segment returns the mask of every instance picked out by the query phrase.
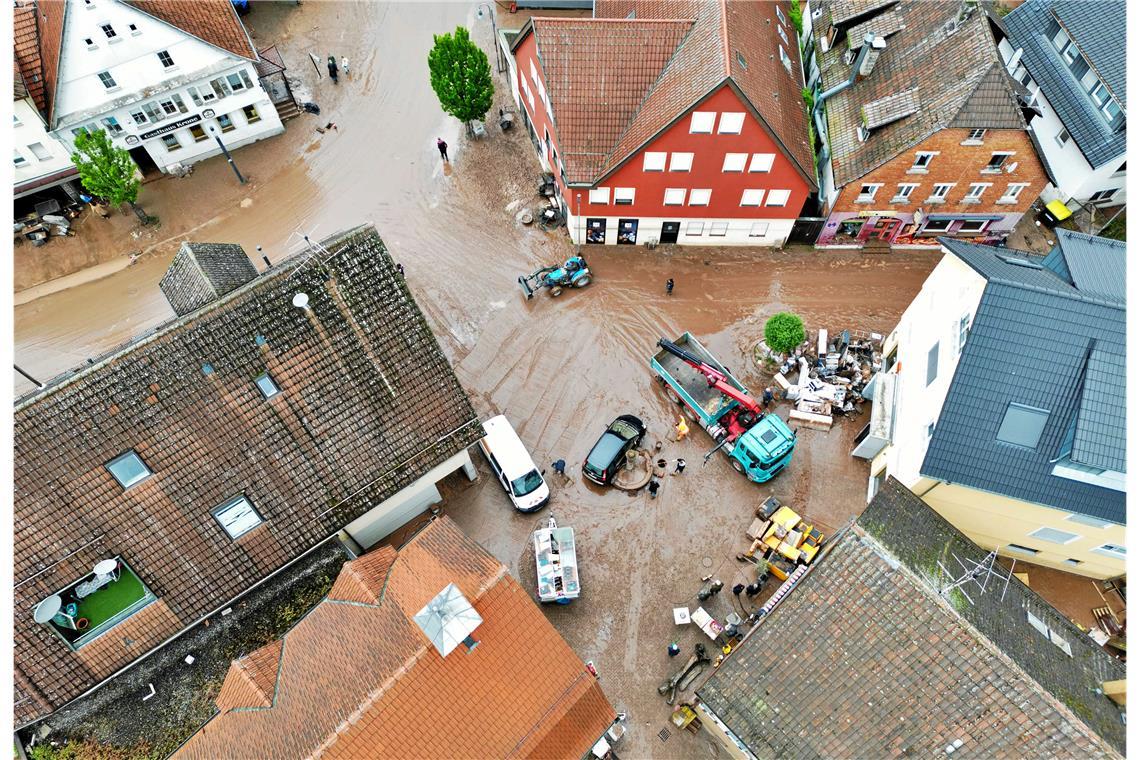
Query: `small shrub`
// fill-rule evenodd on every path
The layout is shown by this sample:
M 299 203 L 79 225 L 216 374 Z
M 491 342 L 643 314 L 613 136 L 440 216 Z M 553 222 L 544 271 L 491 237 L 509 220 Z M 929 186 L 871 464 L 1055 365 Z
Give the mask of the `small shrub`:
M 775 352 L 783 354 L 791 354 L 805 339 L 805 331 L 802 319 L 792 313 L 781 312 L 776 314 L 766 322 L 764 330 L 765 343 Z
M 797 32 L 797 36 L 802 36 L 803 32 L 803 26 L 802 9 L 799 0 L 790 0 L 789 11 L 789 16 L 792 24 Z

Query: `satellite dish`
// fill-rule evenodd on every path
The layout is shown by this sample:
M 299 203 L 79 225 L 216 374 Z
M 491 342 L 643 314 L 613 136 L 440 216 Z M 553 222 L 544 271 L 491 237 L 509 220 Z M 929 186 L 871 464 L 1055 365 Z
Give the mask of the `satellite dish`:
M 1012 162 L 1006 166 L 1006 172 L 1011 173 L 1016 170 L 1018 166 L 1018 162 Z
M 40 602 L 36 607 L 34 611 L 33 617 L 36 623 L 45 624 L 51 621 L 62 608 L 62 598 L 58 595 L 53 595 Z
M 307 309 L 309 302 L 309 297 L 306 293 L 300 292 L 292 298 L 292 305 L 298 308 Z
M 413 619 L 439 653 L 444 658 L 469 636 L 483 621 L 456 585 L 452 583 L 446 587 L 417 613 Z

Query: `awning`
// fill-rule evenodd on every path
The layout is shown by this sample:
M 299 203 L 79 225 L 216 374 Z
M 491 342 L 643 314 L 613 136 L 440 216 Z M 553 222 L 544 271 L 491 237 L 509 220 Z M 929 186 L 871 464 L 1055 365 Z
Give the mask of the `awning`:
M 967 214 L 929 214 L 924 217 L 928 220 L 948 221 L 998 221 L 1006 218 L 1001 215 Z
M 78 170 L 72 165 L 63 170 L 39 177 L 33 179 L 15 186 L 14 198 L 18 199 L 34 192 L 50 188 L 64 183 L 79 176 Z

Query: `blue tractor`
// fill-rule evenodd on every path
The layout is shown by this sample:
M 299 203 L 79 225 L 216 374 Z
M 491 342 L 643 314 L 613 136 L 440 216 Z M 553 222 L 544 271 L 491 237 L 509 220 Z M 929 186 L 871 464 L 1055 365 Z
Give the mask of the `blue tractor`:
M 592 275 L 584 258 L 580 256 L 575 256 L 568 259 L 560 266 L 550 266 L 541 268 L 529 275 L 519 276 L 518 282 L 528 300 L 532 298 L 535 292 L 540 288 L 549 288 L 551 296 L 559 296 L 566 287 L 582 288 L 590 283 Z

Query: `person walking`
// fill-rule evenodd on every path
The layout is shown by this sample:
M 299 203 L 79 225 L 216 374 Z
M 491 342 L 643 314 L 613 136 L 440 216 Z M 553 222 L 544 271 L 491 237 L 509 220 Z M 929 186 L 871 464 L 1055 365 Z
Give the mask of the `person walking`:
M 342 56 L 340 66 L 342 72 L 347 78 L 349 75 L 349 60 L 346 56 Z
M 676 436 L 675 441 L 678 442 L 685 438 L 689 432 L 689 427 L 685 421 L 684 417 L 680 417 L 676 429 Z
M 766 387 L 763 392 L 762 400 L 764 409 L 767 410 L 773 402 L 774 398 L 774 395 L 771 387 Z
M 648 491 L 651 499 L 656 499 L 660 485 L 659 481 L 655 478 L 651 478 L 648 485 Z
M 566 463 L 564 459 L 559 459 L 552 462 L 552 467 L 555 473 L 565 478 L 565 473 Z
M 405 273 L 403 265 L 401 263 L 397 263 L 396 268 L 401 278 L 405 278 Z
M 449 160 L 447 152 L 448 146 L 446 142 L 440 137 L 438 136 L 436 144 L 441 156 L 443 161 L 449 163 Z
M 678 475 L 682 474 L 686 466 L 686 461 L 682 458 L 677 458 L 675 466 L 675 470 L 670 474 L 674 475 Z
M 667 295 L 672 295 L 674 288 L 674 280 L 670 277 L 666 282 L 666 291 Z
M 329 75 L 334 83 L 338 83 L 338 67 L 336 57 L 331 54 L 328 58 L 327 64 Z

